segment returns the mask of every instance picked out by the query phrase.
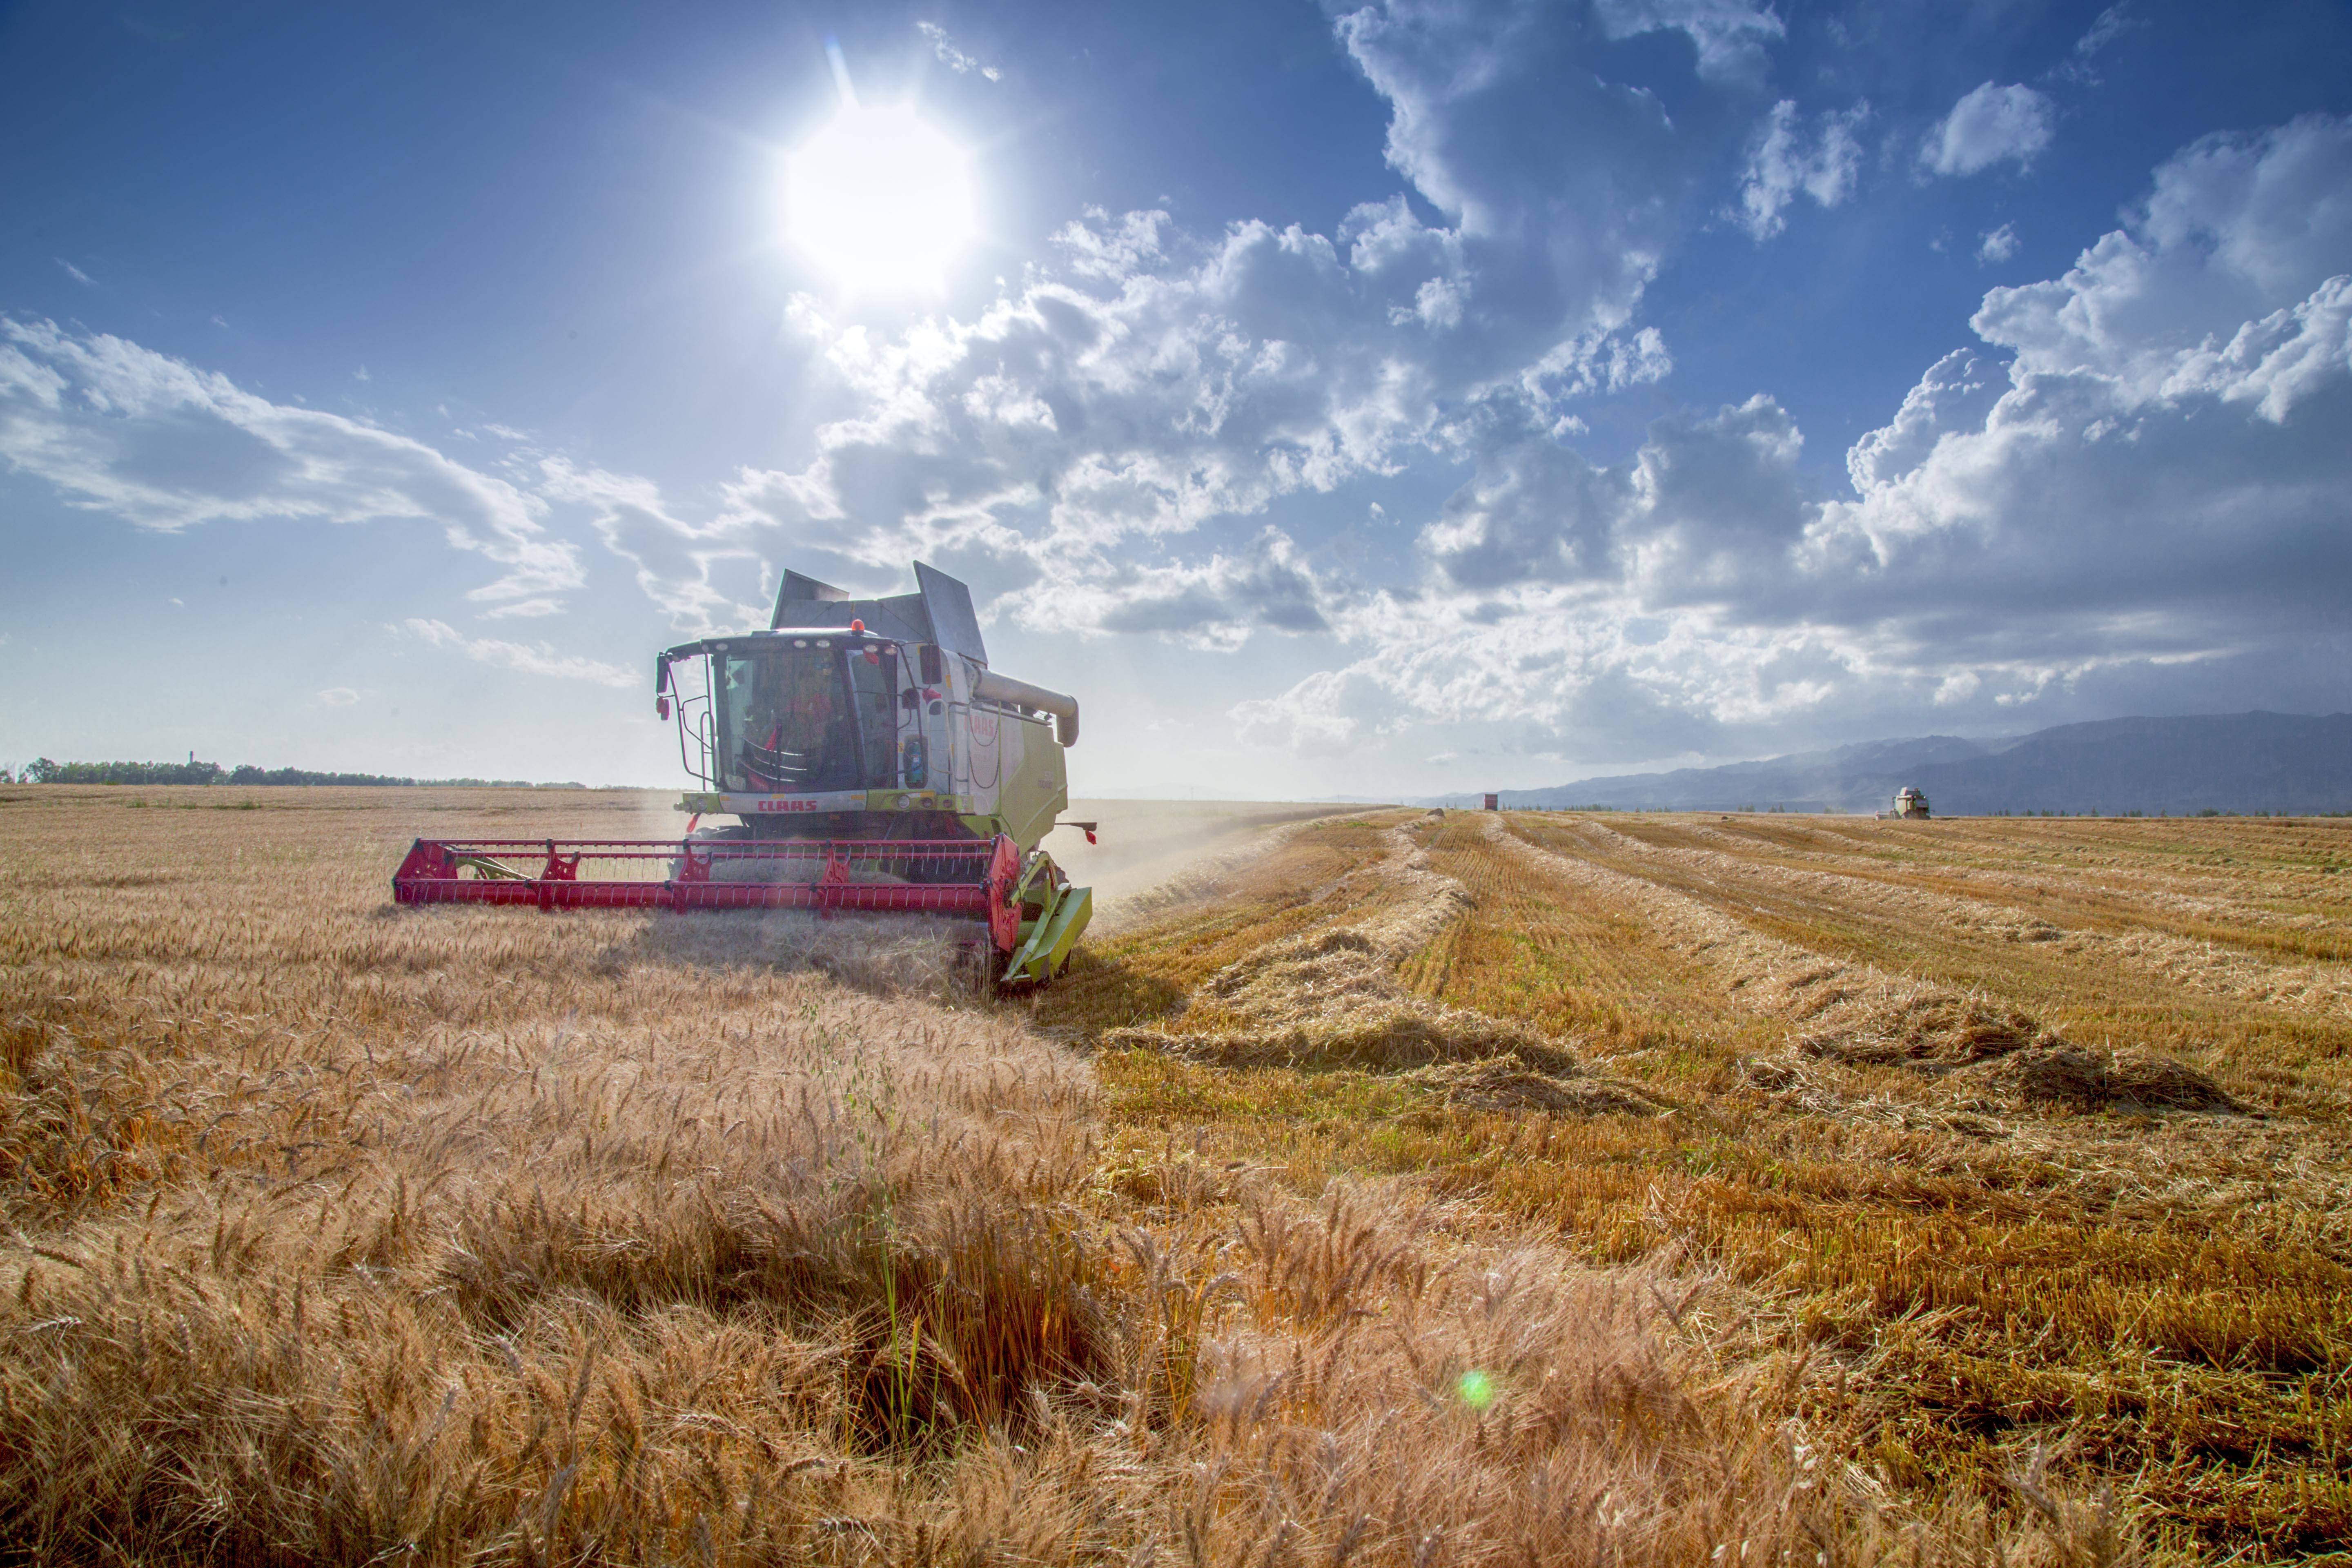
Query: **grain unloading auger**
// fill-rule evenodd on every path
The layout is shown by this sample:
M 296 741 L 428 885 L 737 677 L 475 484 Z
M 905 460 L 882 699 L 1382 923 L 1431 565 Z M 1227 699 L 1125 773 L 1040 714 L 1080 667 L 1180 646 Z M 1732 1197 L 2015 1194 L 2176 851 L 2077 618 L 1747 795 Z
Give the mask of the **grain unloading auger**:
M 1043 983 L 1061 971 L 1091 915 L 1091 889 L 1073 886 L 1039 844 L 1067 804 L 1065 751 L 1077 737 L 1076 700 L 991 671 L 967 587 L 919 562 L 917 594 L 862 600 L 796 573 L 786 572 L 769 630 L 707 638 L 663 650 L 656 663 L 656 713 L 676 724 L 685 769 L 704 785 L 677 803 L 692 818 L 680 839 L 418 839 L 393 879 L 402 903 L 479 902 L 542 909 L 792 910 L 925 914 L 976 921 L 972 944 L 999 984 Z M 735 824 L 696 829 L 701 818 L 730 816 Z

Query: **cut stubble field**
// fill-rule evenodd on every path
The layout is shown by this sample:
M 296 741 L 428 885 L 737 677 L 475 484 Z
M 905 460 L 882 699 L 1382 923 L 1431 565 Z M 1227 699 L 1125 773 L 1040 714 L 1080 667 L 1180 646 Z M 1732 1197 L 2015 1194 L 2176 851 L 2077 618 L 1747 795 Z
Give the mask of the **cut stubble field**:
M 18 1561 L 1349 1564 L 2308 1561 L 2352 1541 L 2352 825 L 2277 820 L 1871 822 L 1832 817 L 1480 814 L 1101 803 L 1105 845 L 1066 851 L 1107 908 L 1065 980 L 1026 999 L 970 994 L 946 930 L 845 920 L 394 908 L 388 873 L 416 833 L 620 837 L 671 830 L 658 797 L 622 792 L 0 788 L 0 1555 Z

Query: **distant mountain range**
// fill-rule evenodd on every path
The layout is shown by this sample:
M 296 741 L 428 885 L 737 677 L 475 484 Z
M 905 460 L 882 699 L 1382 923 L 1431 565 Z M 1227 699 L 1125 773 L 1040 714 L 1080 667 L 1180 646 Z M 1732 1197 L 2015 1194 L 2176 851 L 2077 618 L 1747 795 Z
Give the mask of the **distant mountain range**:
M 2258 711 L 2234 715 L 2120 719 L 2060 726 L 2019 736 L 1981 742 L 1947 736 L 1884 741 L 1714 768 L 1590 778 L 1547 789 L 1500 792 L 1505 806 L 1553 809 L 1593 805 L 1621 809 L 1706 810 L 1870 811 L 1885 808 L 1896 790 L 1908 784 L 1927 794 L 1937 815 L 2022 814 L 2044 811 L 2188 815 L 2205 810 L 2304 814 L 2352 811 L 2352 714 L 2305 716 Z M 1475 806 L 1479 795 L 1447 795 L 1425 804 Z

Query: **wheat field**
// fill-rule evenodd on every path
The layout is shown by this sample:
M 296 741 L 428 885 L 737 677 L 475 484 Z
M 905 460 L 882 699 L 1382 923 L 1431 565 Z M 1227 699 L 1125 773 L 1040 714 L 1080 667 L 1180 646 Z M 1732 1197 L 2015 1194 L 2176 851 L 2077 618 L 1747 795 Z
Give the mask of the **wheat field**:
M 1117 901 L 1062 984 L 1025 999 L 971 994 L 945 929 L 784 918 L 394 908 L 388 876 L 415 834 L 624 836 L 670 831 L 661 798 L 623 792 L 0 788 L 0 1556 L 38 1562 L 1410 1564 L 2289 1562 L 2342 1550 L 2352 1531 L 2346 1117 L 2352 829 L 2288 821 L 1875 824 L 1835 818 L 1281 813 L 1170 826 L 1200 852 Z

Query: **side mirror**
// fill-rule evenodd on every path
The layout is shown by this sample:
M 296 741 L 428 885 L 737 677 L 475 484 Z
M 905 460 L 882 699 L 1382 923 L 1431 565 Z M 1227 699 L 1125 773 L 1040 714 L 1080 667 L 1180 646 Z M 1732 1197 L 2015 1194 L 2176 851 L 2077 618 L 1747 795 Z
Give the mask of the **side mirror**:
M 665 694 L 656 697 L 656 719 L 667 720 L 670 717 L 670 699 Z
M 935 645 L 920 645 L 919 657 L 922 683 L 927 686 L 937 686 L 942 683 L 944 677 L 943 663 L 939 647 Z

